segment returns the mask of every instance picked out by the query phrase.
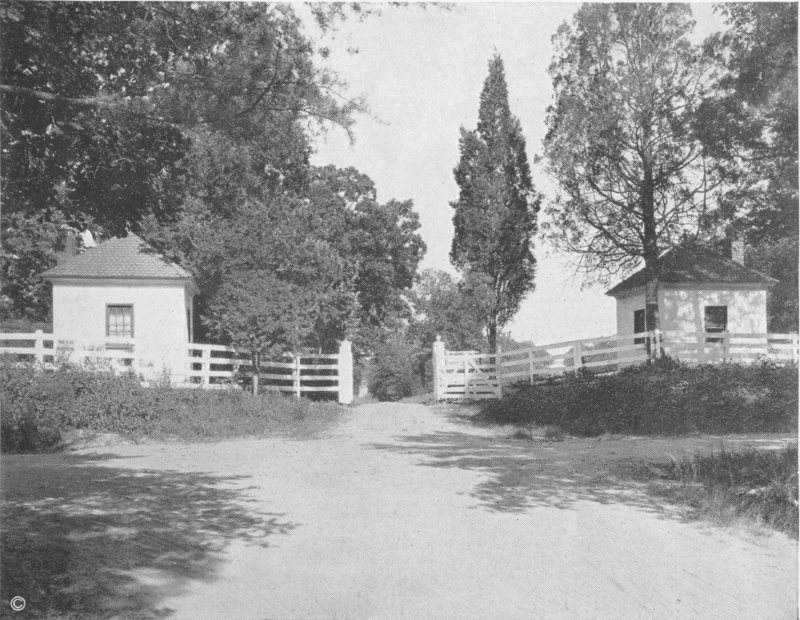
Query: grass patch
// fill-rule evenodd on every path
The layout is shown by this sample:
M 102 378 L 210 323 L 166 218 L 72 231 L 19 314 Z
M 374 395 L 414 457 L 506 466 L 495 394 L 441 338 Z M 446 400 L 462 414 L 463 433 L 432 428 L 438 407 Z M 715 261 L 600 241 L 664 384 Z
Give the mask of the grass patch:
M 194 389 L 156 388 L 159 404 L 163 412 L 156 420 L 148 435 L 160 437 L 175 437 L 186 440 L 222 439 L 245 436 L 281 435 L 297 438 L 310 437 L 331 427 L 345 409 L 334 402 L 319 402 L 274 394 L 266 394 L 257 396 L 241 391 L 209 391 Z
M 675 435 L 694 433 L 790 432 L 797 429 L 798 392 L 797 365 L 778 365 L 768 362 L 751 365 L 722 364 L 718 365 L 690 366 L 667 360 L 659 363 L 629 368 L 613 375 L 600 376 L 580 371 L 536 385 L 515 385 L 501 400 L 484 402 L 475 422 L 526 427 L 532 425 L 558 427 L 571 436 L 596 436 L 604 434 Z
M 75 430 L 103 433 L 115 433 L 128 437 L 176 438 L 183 440 L 216 440 L 234 437 L 274 435 L 307 437 L 330 427 L 344 409 L 332 402 L 314 402 L 271 394 L 255 396 L 240 390 L 206 390 L 160 386 L 144 388 L 133 375 L 115 376 L 111 373 L 64 366 L 52 371 L 40 371 L 28 366 L 0 362 L 0 435 L 2 452 L 39 452 L 59 449 L 67 432 Z
M 650 482 L 648 488 L 650 493 L 669 502 L 689 506 L 693 516 L 724 525 L 735 523 L 754 523 L 784 532 L 798 539 L 798 448 L 794 445 L 778 450 L 756 450 L 734 451 L 723 449 L 704 454 L 698 452 L 666 464 L 651 464 L 639 463 L 637 467 L 628 467 L 628 473 Z

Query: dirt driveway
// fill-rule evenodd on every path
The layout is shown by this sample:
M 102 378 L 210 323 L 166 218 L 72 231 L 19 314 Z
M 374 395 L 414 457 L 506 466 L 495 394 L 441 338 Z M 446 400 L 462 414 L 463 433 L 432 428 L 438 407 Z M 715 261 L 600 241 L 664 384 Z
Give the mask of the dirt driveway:
M 48 516 L 38 526 L 33 515 L 30 527 L 59 527 L 71 545 L 69 566 L 86 565 L 84 576 L 100 608 L 108 615 L 189 618 L 618 618 L 796 618 L 797 544 L 782 535 L 752 535 L 684 521 L 674 510 L 659 507 L 640 492 L 602 475 L 598 462 L 626 446 L 622 443 L 575 440 L 553 444 L 499 438 L 448 417 L 442 409 L 412 404 L 360 405 L 329 437 L 305 441 L 266 439 L 203 444 L 121 445 L 102 457 L 89 453 L 39 458 L 37 469 L 52 487 L 36 512 Z M 13 503 L 37 492 L 28 457 L 5 457 L 4 487 Z M 27 467 L 27 479 L 8 482 Z

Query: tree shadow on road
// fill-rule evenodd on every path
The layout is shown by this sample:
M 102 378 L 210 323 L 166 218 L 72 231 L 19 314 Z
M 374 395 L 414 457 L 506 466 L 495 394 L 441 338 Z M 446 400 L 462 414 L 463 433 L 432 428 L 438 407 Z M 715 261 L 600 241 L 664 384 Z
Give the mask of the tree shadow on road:
M 221 477 L 204 474 L 118 468 L 95 456 L 53 455 L 4 456 L 2 477 L 3 501 L 1 615 L 10 613 L 9 601 L 14 595 L 26 598 L 27 608 L 13 617 L 47 617 L 92 618 L 119 617 L 152 618 L 168 616 L 171 611 L 159 603 L 165 596 L 177 594 L 193 580 L 213 580 L 220 570 L 223 550 L 234 538 L 267 547 L 269 536 L 288 533 L 295 525 L 284 520 L 284 515 L 254 511 L 242 489 L 242 477 Z
M 398 437 L 396 443 L 373 444 L 373 448 L 421 456 L 420 465 L 441 468 L 456 468 L 481 472 L 483 477 L 470 494 L 481 506 L 493 511 L 510 512 L 522 512 L 537 507 L 551 507 L 561 509 L 574 509 L 576 502 L 589 501 L 605 504 L 625 504 L 661 516 L 680 518 L 674 509 L 662 506 L 646 494 L 645 485 L 619 473 L 609 462 L 594 458 L 588 450 L 571 450 L 568 443 L 555 443 L 478 435 L 462 432 L 437 432 L 429 434 Z

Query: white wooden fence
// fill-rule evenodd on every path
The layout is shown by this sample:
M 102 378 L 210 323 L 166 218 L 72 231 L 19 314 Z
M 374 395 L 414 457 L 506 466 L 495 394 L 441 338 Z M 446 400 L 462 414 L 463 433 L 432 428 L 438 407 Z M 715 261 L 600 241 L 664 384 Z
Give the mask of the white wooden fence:
M 433 348 L 434 382 L 434 395 L 436 400 L 476 400 L 502 397 L 504 387 L 512 383 L 526 382 L 531 384 L 581 368 L 597 373 L 613 373 L 625 367 L 644 363 L 652 356 L 664 354 L 690 364 L 720 363 L 725 362 L 750 363 L 765 359 L 780 362 L 797 362 L 800 355 L 798 348 L 798 334 L 686 333 L 656 331 L 627 335 L 571 341 L 487 354 L 471 351 L 447 351 L 443 342 L 438 339 Z
M 353 399 L 352 349 L 350 341 L 342 341 L 338 354 L 302 354 L 295 356 L 288 355 L 280 360 L 264 360 L 259 363 L 259 390 L 290 393 L 299 398 L 304 393 L 337 393 L 339 402 L 349 404 Z M 193 386 L 215 389 L 224 389 L 238 383 L 238 379 L 242 377 L 252 380 L 253 372 L 252 362 L 248 354 L 227 346 L 204 344 L 190 344 L 189 349 L 189 367 L 187 383 Z
M 259 365 L 259 390 L 291 394 L 299 398 L 302 394 L 319 393 L 336 393 L 339 403 L 350 404 L 353 400 L 353 362 L 351 342 L 343 341 L 337 354 L 303 354 L 285 357 L 279 360 L 264 360 Z M 33 333 L 0 333 L 0 355 L 13 356 L 16 361 L 36 363 L 46 368 L 67 360 L 108 369 L 115 372 L 132 371 L 138 374 L 146 368 L 150 369 L 150 374 L 158 374 L 160 361 L 136 353 L 132 342 L 113 342 L 107 347 L 75 351 L 71 343 L 57 340 L 53 335 L 39 330 Z M 249 355 L 228 346 L 192 343 L 188 347 L 184 373 L 172 371 L 173 378 L 179 386 L 212 389 L 238 388 L 242 381 L 251 381 L 253 368 Z

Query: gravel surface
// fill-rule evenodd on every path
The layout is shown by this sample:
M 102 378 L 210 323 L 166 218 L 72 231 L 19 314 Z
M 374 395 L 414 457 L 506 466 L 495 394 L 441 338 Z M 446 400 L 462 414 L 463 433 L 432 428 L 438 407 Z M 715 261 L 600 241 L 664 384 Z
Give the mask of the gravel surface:
M 199 620 L 205 618 L 616 618 L 797 618 L 797 543 L 783 535 L 724 529 L 685 520 L 677 509 L 658 506 L 641 489 L 607 475 L 607 461 L 634 455 L 658 460 L 675 451 L 713 444 L 718 439 L 656 440 L 577 440 L 553 443 L 515 439 L 457 421 L 449 409 L 420 403 L 360 405 L 332 433 L 315 440 L 254 439 L 198 444 L 122 444 L 96 450 L 107 453 L 98 460 L 88 448 L 70 456 L 46 458 L 78 459 L 73 468 L 60 467 L 67 486 L 82 478 L 87 489 L 94 484 L 97 510 L 109 510 L 110 496 L 129 499 L 116 507 L 122 513 L 137 505 L 149 516 L 126 520 L 127 532 L 142 528 L 163 533 L 126 552 L 127 562 L 114 567 L 118 600 L 102 603 L 123 617 L 139 614 Z M 36 484 L 24 481 L 27 457 L 8 458 L 19 496 L 34 492 Z

